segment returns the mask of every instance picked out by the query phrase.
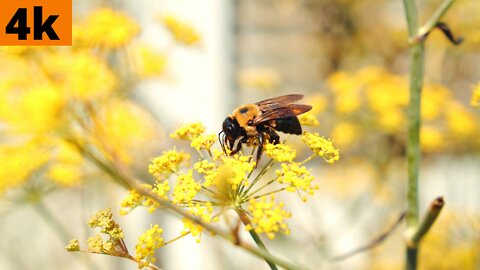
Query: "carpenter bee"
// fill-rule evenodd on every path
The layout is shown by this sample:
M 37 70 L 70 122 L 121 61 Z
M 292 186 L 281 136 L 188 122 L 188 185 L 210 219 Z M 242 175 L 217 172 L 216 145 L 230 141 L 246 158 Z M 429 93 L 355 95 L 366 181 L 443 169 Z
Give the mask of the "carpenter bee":
M 218 134 L 220 143 L 224 152 L 232 155 L 240 151 L 244 143 L 248 146 L 258 146 L 256 154 L 256 163 L 258 164 L 263 152 L 264 145 L 268 143 L 277 144 L 280 142 L 280 137 L 277 133 L 277 131 L 285 133 L 298 135 L 302 133 L 302 129 L 297 116 L 311 110 L 312 106 L 301 104 L 292 104 L 303 98 L 303 95 L 297 94 L 291 94 L 268 99 L 254 103 L 241 106 L 235 109 L 232 114 L 225 119 L 222 126 L 222 131 Z

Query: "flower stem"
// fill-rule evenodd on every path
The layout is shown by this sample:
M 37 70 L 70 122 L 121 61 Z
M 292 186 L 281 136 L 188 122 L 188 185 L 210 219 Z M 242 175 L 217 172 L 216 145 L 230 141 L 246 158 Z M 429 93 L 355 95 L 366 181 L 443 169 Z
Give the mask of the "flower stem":
M 422 39 L 417 42 L 410 42 L 410 76 L 410 99 L 408 109 L 408 131 L 407 154 L 408 177 L 407 198 L 407 215 L 406 213 L 407 232 L 416 230 L 419 222 L 418 187 L 418 180 L 421 155 L 419 136 L 421 123 L 421 94 L 423 82 L 425 61 L 425 39 Z M 423 27 L 419 28 L 417 8 L 414 0 L 403 0 L 410 41 L 415 39 L 419 35 L 426 35 L 441 19 L 453 2 L 453 0 L 445 0 L 444 2 Z M 413 270 L 417 268 L 417 263 L 418 245 L 412 246 L 407 245 L 406 256 L 406 269 Z
M 263 250 L 268 253 L 269 253 L 266 247 L 261 239 L 254 229 L 252 228 L 249 232 L 252 238 L 259 248 Z M 248 217 L 246 213 L 241 209 L 236 210 L 236 211 L 240 218 L 242 222 L 245 226 L 247 225 L 251 225 L 250 219 Z M 265 260 L 272 270 L 276 270 L 278 269 L 274 262 L 266 258 L 265 259 Z

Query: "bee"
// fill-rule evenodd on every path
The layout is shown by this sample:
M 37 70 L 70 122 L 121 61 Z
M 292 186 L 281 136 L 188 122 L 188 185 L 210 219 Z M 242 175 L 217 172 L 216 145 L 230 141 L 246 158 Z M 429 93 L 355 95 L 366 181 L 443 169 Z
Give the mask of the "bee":
M 218 134 L 220 143 L 224 152 L 233 155 L 241 150 L 243 144 L 250 146 L 258 146 L 255 158 L 257 165 L 262 155 L 264 145 L 268 143 L 277 144 L 281 141 L 277 131 L 285 133 L 298 135 L 302 134 L 302 128 L 297 116 L 309 111 L 313 108 L 309 105 L 299 104 L 292 104 L 304 97 L 300 94 L 290 94 L 260 101 L 256 103 L 248 104 L 236 108 L 231 115 L 224 120 L 222 126 L 222 131 Z

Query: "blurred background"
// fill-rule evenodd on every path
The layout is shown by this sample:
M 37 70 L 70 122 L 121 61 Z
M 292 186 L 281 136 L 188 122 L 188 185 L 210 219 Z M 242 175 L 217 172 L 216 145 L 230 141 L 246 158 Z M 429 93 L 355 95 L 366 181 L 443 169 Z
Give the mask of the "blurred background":
M 305 94 L 304 103 L 312 105 L 320 126 L 307 128 L 333 139 L 341 154 L 341 159 L 333 165 L 310 163 L 320 190 L 305 203 L 295 196 L 285 196 L 286 208 L 294 214 L 288 223 L 293 233 L 265 242 L 273 254 L 313 269 L 403 269 L 404 245 L 402 224 L 381 246 L 343 260 L 334 260 L 338 256 L 366 243 L 386 230 L 405 209 L 406 179 L 405 149 L 406 137 L 406 107 L 408 103 L 408 47 L 402 1 L 346 0 L 273 0 L 84 1 L 73 0 L 73 47 L 0 47 L 0 222 L 0 269 L 136 269 L 134 263 L 114 257 L 66 252 L 64 247 L 72 237 L 83 241 L 95 233 L 85 223 L 96 210 L 110 207 L 125 232 L 127 245 L 133 249 L 137 237 L 153 223 L 162 224 L 165 238 L 175 237 L 182 228 L 179 219 L 163 212 L 150 214 L 140 208 L 125 217 L 118 214 L 120 199 L 128 193 L 68 142 L 73 137 L 107 159 L 114 159 L 133 171 L 138 178 L 152 181 L 147 169 L 150 158 L 168 149 L 189 147 L 170 139 L 168 135 L 181 124 L 200 121 L 206 125 L 208 132 L 220 132 L 222 120 L 238 105 L 288 93 Z M 427 43 L 425 83 L 423 94 L 421 140 L 423 157 L 420 178 L 420 205 L 422 213 L 435 196 L 444 196 L 446 204 L 439 219 L 425 239 L 420 255 L 420 269 L 480 269 L 480 87 L 480 2 L 475 0 L 457 0 L 444 19 L 456 35 L 465 37 L 461 46 L 454 46 L 438 31 L 432 32 Z M 158 265 L 164 269 L 268 269 L 266 263 L 206 234 L 200 244 L 187 237 L 158 250 Z M 422 23 L 439 6 L 440 0 L 417 0 Z

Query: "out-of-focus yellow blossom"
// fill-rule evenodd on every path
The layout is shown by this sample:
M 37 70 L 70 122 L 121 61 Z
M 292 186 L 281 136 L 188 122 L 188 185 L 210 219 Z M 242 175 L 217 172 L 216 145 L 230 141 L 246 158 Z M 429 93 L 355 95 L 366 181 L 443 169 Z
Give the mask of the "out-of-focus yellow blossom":
M 83 100 L 93 100 L 105 97 L 112 93 L 117 84 L 117 78 L 105 62 L 91 53 L 83 50 L 80 51 L 56 53 L 49 54 L 44 64 L 44 69 L 59 83 L 61 83 L 66 92 L 69 96 Z
M 8 145 L 0 144 L 0 194 L 4 192 L 5 190 L 22 184 L 27 180 L 31 173 L 32 173 L 46 163 L 50 157 L 49 152 L 35 141 L 30 141 L 20 145 Z
M 89 237 L 87 240 L 87 243 L 88 249 L 90 252 L 102 254 L 100 253 L 108 253 L 108 252 L 110 249 L 106 247 L 104 247 L 104 241 L 101 235 L 99 234 L 98 234 L 93 237 Z
M 308 145 L 314 153 L 320 156 L 328 163 L 333 163 L 339 160 L 339 150 L 334 147 L 332 141 L 324 138 L 317 133 L 304 132 L 302 135 L 302 141 Z
M 161 16 L 161 21 L 166 27 L 170 32 L 176 41 L 182 44 L 190 46 L 199 44 L 201 41 L 201 36 L 194 27 L 186 23 L 179 20 L 175 16 L 171 15 Z
M 64 93 L 55 84 L 43 84 L 39 85 L 34 85 L 23 91 L 16 93 L 12 93 L 4 100 L 0 106 L 0 119 L 4 120 L 10 128 L 7 132 L 11 132 L 16 134 L 21 133 L 25 133 L 36 134 L 41 133 L 54 132 L 60 129 L 66 123 L 65 112 L 66 101 Z
M 205 179 L 205 181 L 202 186 L 209 187 L 213 184 L 215 179 L 217 176 L 217 171 L 214 169 L 216 168 L 215 163 L 210 162 L 207 160 L 203 160 L 194 164 L 194 169 L 199 173 L 203 175 Z
M 228 179 L 228 183 L 231 185 L 233 190 L 237 189 L 239 184 L 243 182 L 243 185 L 249 185 L 246 178 L 248 173 L 252 171 L 255 167 L 255 163 L 251 161 L 249 156 L 235 155 L 231 157 L 223 157 L 223 165 L 231 170 L 232 174 Z
M 440 150 L 444 147 L 445 143 L 446 143 L 443 135 L 441 131 L 431 126 L 422 126 L 420 134 L 420 141 L 422 149 L 426 152 L 431 152 Z
M 133 190 L 130 190 L 128 195 L 122 199 L 121 203 L 120 204 L 121 207 L 120 211 L 120 215 L 125 215 L 129 213 L 137 207 L 142 205 L 143 199 L 142 195 L 140 195 L 137 191 Z
M 299 116 L 298 117 L 299 120 L 301 125 L 304 126 L 318 126 L 319 124 L 319 122 L 315 115 L 311 113 L 305 113 Z
M 472 114 L 466 110 L 467 109 L 460 104 L 455 102 L 451 102 L 447 109 L 446 114 L 446 119 L 448 128 L 451 133 L 457 136 L 464 137 L 474 134 L 477 127 L 476 128 L 475 120 Z
M 165 240 L 162 238 L 163 230 L 156 223 L 148 230 L 139 237 L 138 242 L 135 247 L 136 252 L 135 257 L 139 262 L 138 264 L 138 268 L 141 269 L 156 261 L 155 256 L 155 250 L 163 246 Z
M 470 104 L 475 107 L 480 107 L 480 81 L 475 87 L 473 90 L 471 100 L 470 99 Z
M 78 38 L 83 41 L 88 45 L 93 46 L 99 46 L 111 49 L 115 49 L 123 46 L 130 42 L 140 31 L 138 26 L 127 14 L 107 8 L 103 8 L 94 11 L 88 16 L 82 26 L 82 31 L 76 33 L 82 35 Z
M 169 151 L 163 152 L 161 156 L 153 158 L 148 168 L 149 173 L 157 179 L 158 182 L 164 180 L 164 177 L 169 175 L 172 173 L 177 172 L 180 164 L 181 163 L 187 160 L 189 160 L 190 156 L 189 154 L 182 152 L 178 152 L 175 150 L 171 150 Z
M 421 114 L 422 120 L 428 121 L 432 121 L 440 117 L 445 108 L 450 100 L 452 99 L 451 94 L 449 90 L 443 86 L 439 85 L 425 85 L 423 90 L 423 95 L 421 107 Z
M 311 185 L 314 178 L 306 167 L 294 162 L 288 163 L 282 163 L 282 167 L 281 170 L 277 170 L 276 173 L 278 177 L 278 182 L 289 186 L 285 189 L 290 192 L 294 192 L 300 189 L 310 195 L 313 195 L 314 191 L 319 189 L 318 185 Z M 301 199 L 306 200 L 306 198 L 304 197 Z
M 314 115 L 318 114 L 322 112 L 327 108 L 328 102 L 327 98 L 323 95 L 319 94 L 315 94 L 317 95 L 310 96 L 305 99 L 305 103 L 311 105 L 312 107 L 311 111 L 309 113 Z
M 209 151 L 211 147 L 217 140 L 217 135 L 213 134 L 209 134 L 211 135 L 200 135 L 191 140 L 191 147 L 197 150 L 199 150 L 203 149 Z
M 48 168 L 47 174 L 49 178 L 58 183 L 65 186 L 70 186 L 78 183 L 81 179 L 82 174 L 81 170 L 82 170 L 81 166 L 84 160 L 82 156 L 74 146 L 64 141 L 63 141 L 58 145 L 56 155 L 54 159 L 55 162 Z
M 67 251 L 71 252 L 74 251 L 78 251 L 80 250 L 79 241 L 78 239 L 73 239 L 71 240 L 70 240 L 69 244 L 65 247 Z
M 197 195 L 201 188 L 201 186 L 193 177 L 193 171 L 189 169 L 188 173 L 179 175 L 177 179 L 176 185 L 175 185 L 172 197 L 172 203 L 177 204 L 186 204 L 190 203 L 193 198 Z
M 377 114 L 377 118 L 378 126 L 382 131 L 389 133 L 395 133 L 399 132 L 403 130 L 405 126 L 405 115 L 401 110 L 395 109 L 391 109 Z
M 276 88 L 280 85 L 281 79 L 279 73 L 275 70 L 270 68 L 264 67 L 253 67 L 247 68 L 241 70 L 238 75 L 238 80 L 239 86 L 246 89 L 250 89 L 271 90 Z
M 105 155 L 108 157 L 114 156 L 126 164 L 131 164 L 135 157 L 131 155 L 133 150 L 142 151 L 146 150 L 143 146 L 155 138 L 154 121 L 151 116 L 134 103 L 127 101 L 115 101 L 104 105 L 95 124 L 93 133 L 99 141 L 99 148 L 105 151 Z
M 265 152 L 268 156 L 276 161 L 281 162 L 292 161 L 296 156 L 296 151 L 290 146 L 283 144 L 266 144 L 265 147 Z
M 185 140 L 192 140 L 203 133 L 205 131 L 205 127 L 202 123 L 198 122 L 194 122 L 196 123 L 192 123 L 184 125 L 175 130 L 175 132 L 171 133 L 170 136 L 171 138 Z
M 108 234 L 111 238 L 116 239 L 123 239 L 124 235 L 122 230 L 119 226 L 112 218 L 112 213 L 110 208 L 105 209 L 97 211 L 94 215 L 88 222 L 89 227 L 94 228 L 99 228 L 101 229 L 101 233 Z
M 207 223 L 214 222 L 218 221 L 218 219 L 212 217 L 213 208 L 211 203 L 207 203 L 203 205 L 196 204 L 188 210 L 188 213 L 192 215 L 196 218 L 202 221 Z M 189 232 L 195 239 L 198 244 L 201 239 L 201 232 L 203 231 L 203 227 L 192 221 L 183 217 L 182 221 L 184 225 L 184 229 L 181 234 L 185 234 Z
M 346 149 L 353 144 L 356 138 L 358 138 L 358 134 L 359 130 L 358 126 L 352 123 L 348 122 L 339 122 L 341 123 L 336 124 L 333 129 L 331 133 L 332 138 L 339 147 L 343 149 L 344 148 Z
M 167 63 L 167 57 L 165 54 L 157 52 L 150 46 L 143 45 L 139 46 L 136 46 L 134 51 L 136 63 L 136 72 L 141 78 L 145 78 L 163 75 L 166 69 Z
M 288 235 L 290 231 L 287 224 L 285 223 L 285 219 L 290 218 L 291 214 L 283 209 L 284 203 L 275 204 L 273 195 L 268 202 L 266 197 L 264 197 L 259 200 L 255 200 L 253 199 L 249 201 L 248 211 L 252 214 L 251 224 L 246 225 L 245 228 L 247 230 L 253 230 L 257 233 L 265 233 L 269 239 L 275 239 L 275 233 L 282 232 Z

